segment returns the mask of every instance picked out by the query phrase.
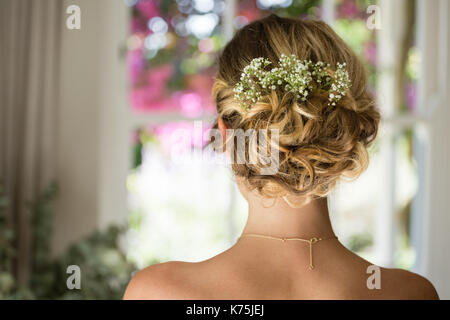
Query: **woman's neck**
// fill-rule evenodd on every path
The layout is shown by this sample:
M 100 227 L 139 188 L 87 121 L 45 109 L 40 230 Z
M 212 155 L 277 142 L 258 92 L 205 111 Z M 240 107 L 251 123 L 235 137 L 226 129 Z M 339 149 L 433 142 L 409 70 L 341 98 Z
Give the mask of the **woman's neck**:
M 307 239 L 315 237 L 335 237 L 330 220 L 327 203 L 327 198 L 322 198 L 314 200 L 299 208 L 293 208 L 286 203 L 282 198 L 272 199 L 263 198 L 251 192 L 247 195 L 247 200 L 249 204 L 249 212 L 247 222 L 242 233 L 254 233 L 278 237 L 299 237 Z

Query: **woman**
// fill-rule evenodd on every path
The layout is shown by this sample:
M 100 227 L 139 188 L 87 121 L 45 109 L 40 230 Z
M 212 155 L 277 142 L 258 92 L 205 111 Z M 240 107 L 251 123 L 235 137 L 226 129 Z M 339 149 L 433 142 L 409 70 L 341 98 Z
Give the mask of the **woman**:
M 341 177 L 358 177 L 367 168 L 368 160 L 366 148 L 376 137 L 380 115 L 368 90 L 366 71 L 354 53 L 332 29 L 323 22 L 281 18 L 273 14 L 240 29 L 223 50 L 219 60 L 219 70 L 213 89 L 218 111 L 218 120 L 216 126 L 220 131 L 229 156 L 237 159 L 239 144 L 232 144 L 236 130 L 265 130 L 271 141 L 266 150 L 277 166 L 275 171 L 263 172 L 268 163 L 250 161 L 250 156 L 264 148 L 264 140 L 247 139 L 244 144 L 246 157 L 232 163 L 238 186 L 249 205 L 249 216 L 242 234 L 234 246 L 219 255 L 199 263 L 169 262 L 150 266 L 137 274 L 130 283 L 125 294 L 124 299 L 438 299 L 437 294 L 432 284 L 421 276 L 404 270 L 379 268 L 348 250 L 339 242 L 331 226 L 327 204 L 327 196 Z

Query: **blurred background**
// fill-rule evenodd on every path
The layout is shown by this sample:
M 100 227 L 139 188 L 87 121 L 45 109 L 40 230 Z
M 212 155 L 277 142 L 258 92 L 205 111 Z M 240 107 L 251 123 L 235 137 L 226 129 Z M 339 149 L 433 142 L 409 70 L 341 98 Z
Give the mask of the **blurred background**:
M 332 222 L 337 234 L 347 247 L 375 264 L 411 270 L 430 278 L 441 298 L 450 299 L 450 211 L 450 112 L 448 75 L 450 71 L 450 2 L 446 0 L 193 0 L 0 0 L 0 299 L 120 299 L 133 272 L 152 264 L 171 260 L 198 261 L 214 256 L 234 244 L 246 221 L 247 208 L 233 181 L 232 172 L 205 147 L 205 136 L 214 119 L 215 107 L 210 95 L 218 54 L 237 29 L 274 11 L 279 16 L 325 20 L 355 50 L 369 70 L 370 87 L 376 95 L 383 116 L 379 136 L 370 149 L 371 162 L 368 170 L 356 181 L 340 183 L 329 199 Z M 69 290 L 66 285 L 68 265 L 78 265 L 81 270 L 81 289 Z M 182 162 L 173 160 L 174 148 L 188 160 Z M 188 143 L 180 143 L 177 133 L 181 131 L 190 138 Z

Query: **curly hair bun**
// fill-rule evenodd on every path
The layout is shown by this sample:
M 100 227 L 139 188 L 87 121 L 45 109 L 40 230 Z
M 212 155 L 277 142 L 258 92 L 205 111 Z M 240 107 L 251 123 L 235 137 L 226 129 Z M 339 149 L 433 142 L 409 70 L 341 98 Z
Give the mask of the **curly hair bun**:
M 338 180 L 343 177 L 357 178 L 368 166 L 367 146 L 376 138 L 380 115 L 374 104 L 374 99 L 367 88 L 367 72 L 355 54 L 335 32 L 325 23 L 321 21 L 282 18 L 272 14 L 267 17 L 253 22 L 240 29 L 222 51 L 219 58 L 219 68 L 212 91 L 217 107 L 218 115 L 230 129 L 256 129 L 279 129 L 279 167 L 276 173 L 269 175 L 262 175 L 257 164 L 247 162 L 241 163 L 233 163 L 232 167 L 235 174 L 245 180 L 251 190 L 256 188 L 263 196 L 287 198 L 291 196 L 322 197 L 330 193 Z M 302 60 L 321 61 L 333 67 L 340 63 L 345 63 L 349 78 L 352 84 L 347 94 L 333 106 L 329 105 L 329 96 L 327 92 L 313 92 L 306 101 L 297 101 L 291 92 L 284 92 L 277 89 L 262 97 L 247 110 L 243 111 L 235 97 L 233 89 L 239 81 L 244 68 L 255 58 L 263 57 L 269 60 L 275 66 L 283 54 L 294 55 Z

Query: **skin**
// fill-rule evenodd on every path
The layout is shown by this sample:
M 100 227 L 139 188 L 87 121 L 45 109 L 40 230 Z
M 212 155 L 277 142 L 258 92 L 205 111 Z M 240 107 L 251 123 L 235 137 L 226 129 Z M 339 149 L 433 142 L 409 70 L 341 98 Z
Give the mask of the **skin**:
M 372 264 L 347 249 L 337 239 L 320 241 L 313 245 L 314 270 L 309 270 L 309 243 L 290 241 L 283 242 L 278 240 L 245 237 L 240 239 L 229 249 L 207 260 L 194 263 L 175 261 L 152 265 L 137 273 L 130 282 L 123 299 L 298 299 L 439 299 L 436 291 L 431 282 L 419 275 L 405 270 L 381 268 L 381 289 L 368 289 L 367 280 L 371 274 L 366 271 Z M 282 199 L 264 199 L 257 192 L 248 190 L 244 185 L 243 181 L 236 178 L 239 188 L 249 205 L 249 214 L 243 233 L 255 233 L 280 237 L 297 237 L 308 239 L 315 237 L 327 238 L 335 236 L 330 221 L 326 198 L 315 200 L 299 208 L 292 208 Z M 219 118 L 219 126 L 225 138 L 225 124 Z

